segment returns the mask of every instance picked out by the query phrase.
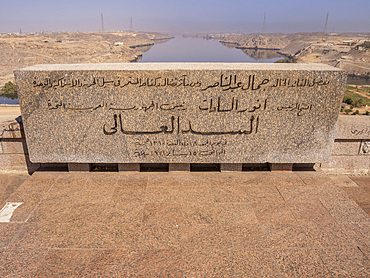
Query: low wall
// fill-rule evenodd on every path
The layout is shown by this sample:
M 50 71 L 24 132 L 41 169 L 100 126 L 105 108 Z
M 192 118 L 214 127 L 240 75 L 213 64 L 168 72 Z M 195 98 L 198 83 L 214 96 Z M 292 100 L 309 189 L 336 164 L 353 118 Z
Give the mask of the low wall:
M 20 115 L 13 120 L 8 118 L 0 122 L 0 171 L 5 172 L 27 172 L 32 173 L 40 167 L 40 164 L 35 164 L 30 162 L 29 157 L 27 145 L 25 139 L 23 127 Z
M 339 116 L 333 150 L 331 158 L 328 163 L 321 163 L 316 165 L 327 173 L 334 174 L 343 174 L 360 175 L 369 174 L 370 164 L 370 116 Z M 43 164 L 35 164 L 30 162 L 29 159 L 22 125 L 15 120 L 8 120 L 0 123 L 0 172 L 32 172 L 39 168 Z M 130 170 L 138 170 L 138 166 L 132 163 Z M 255 169 L 263 169 L 263 167 L 255 167 Z M 51 165 L 53 167 L 57 168 L 58 165 Z
M 370 116 L 343 116 L 345 115 L 339 117 L 331 159 L 329 163 L 321 163 L 322 170 L 328 173 L 335 174 L 369 174 L 370 164 Z
M 367 174 L 369 170 L 369 132 L 368 118 L 359 116 L 341 117 L 338 123 L 338 112 L 343 96 L 346 77 L 344 72 L 333 67 L 317 64 L 179 63 L 148 63 L 140 64 L 38 65 L 15 71 L 23 124 L 5 123 L 1 137 L 1 167 L 32 170 L 43 165 L 64 164 L 71 171 L 87 171 L 98 164 L 113 165 L 117 171 L 137 171 L 146 165 L 165 164 L 168 171 L 189 171 L 195 165 L 216 165 L 220 171 L 240 171 L 250 166 L 267 165 L 272 171 L 297 169 L 320 162 L 321 168 L 328 173 Z

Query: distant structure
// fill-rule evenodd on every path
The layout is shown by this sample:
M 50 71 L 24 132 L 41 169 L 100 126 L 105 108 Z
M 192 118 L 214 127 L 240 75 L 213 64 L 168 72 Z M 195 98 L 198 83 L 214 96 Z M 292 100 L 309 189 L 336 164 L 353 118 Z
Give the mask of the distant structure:
M 262 30 L 263 35 L 266 31 L 266 11 L 264 14 L 264 19 L 262 29 Z
M 101 31 L 104 32 L 105 32 L 104 27 L 103 14 L 102 12 L 101 15 Z
M 329 13 L 327 13 L 326 18 L 324 29 L 324 34 L 328 33 L 327 32 L 328 23 Z
M 130 17 L 130 29 L 128 30 L 133 31 L 133 24 L 132 17 Z

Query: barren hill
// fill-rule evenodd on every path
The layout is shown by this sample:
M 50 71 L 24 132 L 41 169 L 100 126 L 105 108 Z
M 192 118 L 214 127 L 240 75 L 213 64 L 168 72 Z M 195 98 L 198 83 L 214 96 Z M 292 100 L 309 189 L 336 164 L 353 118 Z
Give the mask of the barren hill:
M 335 33 L 326 34 L 322 33 L 297 33 L 293 34 L 199 34 L 195 36 L 209 39 L 215 39 L 220 41 L 224 45 L 241 49 L 248 55 L 252 57 L 267 56 L 261 53 L 265 50 L 276 50 L 281 54 L 287 57 L 294 58 L 297 62 L 322 63 L 337 67 L 346 70 L 350 75 L 370 77 L 370 33 L 347 33 L 349 34 Z M 257 56 L 255 51 L 259 51 Z
M 156 33 L 113 32 L 99 33 L 84 32 L 86 33 L 75 32 L 77 33 L 23 34 L 25 35 L 13 34 L 6 34 L 0 35 L 0 88 L 7 82 L 13 80 L 13 71 L 20 68 L 37 64 L 46 64 L 55 63 L 59 64 L 74 63 L 114 63 L 136 61 L 142 54 L 142 52 L 147 50 L 156 43 L 170 39 L 171 35 Z

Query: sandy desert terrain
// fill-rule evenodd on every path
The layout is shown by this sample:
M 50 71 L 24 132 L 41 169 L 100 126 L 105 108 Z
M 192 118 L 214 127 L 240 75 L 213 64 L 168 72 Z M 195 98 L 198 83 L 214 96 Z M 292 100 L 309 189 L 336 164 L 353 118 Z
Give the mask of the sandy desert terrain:
M 171 38 L 171 35 L 156 33 L 113 32 L 97 33 L 87 32 L 83 33 L 75 33 L 21 34 L 6 34 L 0 35 L 0 88 L 7 82 L 14 81 L 13 70 L 37 64 L 58 64 L 81 63 L 110 63 L 129 62 L 137 60 L 143 52 L 147 50 L 156 43 L 163 42 Z

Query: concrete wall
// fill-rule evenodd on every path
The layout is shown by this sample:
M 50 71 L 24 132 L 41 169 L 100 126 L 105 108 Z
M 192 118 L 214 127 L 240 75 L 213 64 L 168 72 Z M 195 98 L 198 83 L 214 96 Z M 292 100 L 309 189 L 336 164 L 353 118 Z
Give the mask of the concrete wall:
M 332 174 L 348 174 L 359 175 L 370 174 L 370 116 L 340 116 L 337 126 L 336 137 L 331 158 L 329 162 L 319 164 L 324 172 Z M 0 123 L 0 171 L 5 172 L 14 172 L 18 171 L 31 173 L 40 167 L 40 164 L 34 164 L 29 161 L 26 143 L 24 137 L 23 129 L 21 124 L 14 120 L 7 120 Z

